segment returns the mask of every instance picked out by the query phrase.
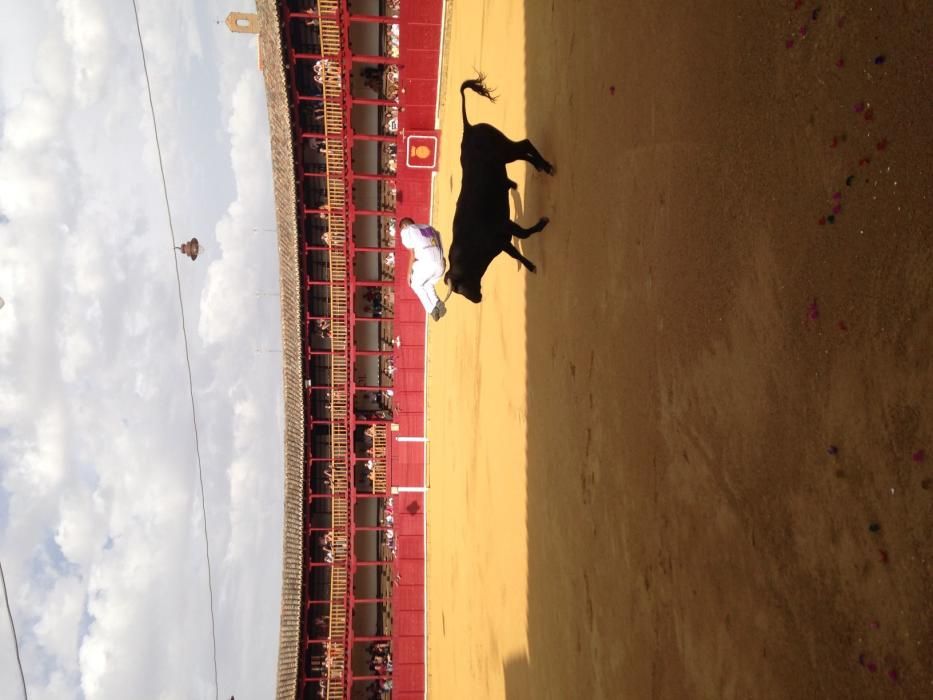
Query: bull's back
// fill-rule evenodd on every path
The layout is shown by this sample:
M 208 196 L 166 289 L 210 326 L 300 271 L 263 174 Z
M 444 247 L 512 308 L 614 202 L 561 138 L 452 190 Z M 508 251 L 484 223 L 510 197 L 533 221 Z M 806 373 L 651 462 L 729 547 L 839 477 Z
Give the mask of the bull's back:
M 475 163 L 464 166 L 460 193 L 457 201 L 455 217 L 469 216 L 487 223 L 504 223 L 510 218 L 508 178 L 505 165 L 482 164 L 478 167 Z
M 469 126 L 464 131 L 461 146 L 461 165 L 465 167 L 467 162 L 486 162 L 491 164 L 500 163 L 504 165 L 506 161 L 506 154 L 511 141 L 500 131 L 495 127 L 486 123 L 482 123 Z
M 503 152 L 508 140 L 499 130 L 488 124 L 482 123 L 467 127 L 464 131 L 461 146 L 461 162 L 462 172 L 461 189 L 457 201 L 453 223 L 453 234 L 455 238 L 467 238 L 474 240 L 480 237 L 487 237 L 499 231 L 504 231 L 504 225 L 510 218 L 508 180 Z

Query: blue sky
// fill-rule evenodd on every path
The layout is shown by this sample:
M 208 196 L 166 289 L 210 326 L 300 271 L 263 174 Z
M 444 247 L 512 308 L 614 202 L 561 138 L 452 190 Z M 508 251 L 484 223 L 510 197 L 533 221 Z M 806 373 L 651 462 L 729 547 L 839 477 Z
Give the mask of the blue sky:
M 197 473 L 173 262 L 131 4 L 101 0 L 38 0 L 6 8 L 7 33 L 0 49 L 0 294 L 7 304 L 0 312 L 0 548 L 32 698 L 196 698 L 213 696 L 205 564 Z M 231 34 L 218 23 L 232 7 L 217 0 L 139 0 L 176 231 L 182 241 L 195 234 L 205 246 L 198 261 L 180 260 L 200 431 L 214 574 L 221 697 L 264 698 L 273 694 L 278 633 L 281 553 L 282 463 L 281 356 L 255 348 L 280 348 L 277 299 L 255 293 L 278 290 L 274 226 L 267 116 L 255 38 Z M 0 625 L 0 688 L 17 688 L 11 633 Z

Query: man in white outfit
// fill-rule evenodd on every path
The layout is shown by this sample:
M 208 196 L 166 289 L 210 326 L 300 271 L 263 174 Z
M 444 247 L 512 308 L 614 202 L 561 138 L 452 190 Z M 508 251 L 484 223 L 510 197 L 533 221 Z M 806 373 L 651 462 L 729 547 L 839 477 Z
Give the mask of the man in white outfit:
M 443 276 L 446 269 L 446 265 L 439 233 L 430 225 L 417 225 L 411 218 L 404 218 L 399 222 L 402 246 L 412 251 L 408 279 L 410 285 L 429 315 L 436 321 L 447 313 L 445 305 L 437 296 L 434 286 Z

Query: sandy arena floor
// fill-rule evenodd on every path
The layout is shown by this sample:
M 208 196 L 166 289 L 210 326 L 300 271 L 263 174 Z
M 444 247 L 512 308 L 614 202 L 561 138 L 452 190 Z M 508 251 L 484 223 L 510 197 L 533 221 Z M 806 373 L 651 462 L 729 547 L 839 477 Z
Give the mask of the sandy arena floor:
M 546 214 L 552 225 L 522 246 L 539 271 L 531 276 L 503 255 L 490 267 L 480 307 L 458 297 L 430 332 L 429 695 L 437 700 L 485 698 L 848 699 L 933 697 L 933 139 L 933 2 L 825 2 L 813 20 L 814 3 L 726 0 L 716 3 L 452 0 L 435 224 L 447 237 L 459 185 L 459 83 L 479 68 L 501 95 L 496 105 L 468 94 L 470 120 L 492 122 L 517 140 L 527 135 L 559 169 L 554 179 L 513 164 L 526 226 Z

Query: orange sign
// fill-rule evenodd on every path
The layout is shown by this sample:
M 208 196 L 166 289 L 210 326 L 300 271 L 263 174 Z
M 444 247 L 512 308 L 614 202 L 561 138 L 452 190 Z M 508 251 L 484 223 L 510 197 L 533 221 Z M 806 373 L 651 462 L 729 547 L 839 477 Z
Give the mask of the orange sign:
M 429 169 L 433 170 L 437 168 L 437 161 L 438 139 L 436 133 L 432 134 L 409 134 L 406 139 L 406 164 L 408 168 Z

